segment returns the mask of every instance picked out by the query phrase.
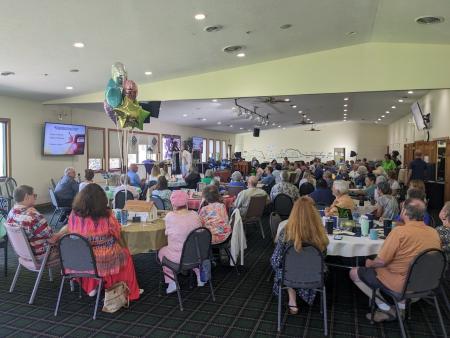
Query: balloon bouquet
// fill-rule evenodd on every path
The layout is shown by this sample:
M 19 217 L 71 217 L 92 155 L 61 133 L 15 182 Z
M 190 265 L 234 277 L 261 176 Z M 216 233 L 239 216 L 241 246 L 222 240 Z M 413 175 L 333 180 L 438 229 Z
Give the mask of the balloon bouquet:
M 108 82 L 105 92 L 104 111 L 111 119 L 116 126 L 118 125 L 122 128 L 137 128 L 143 131 L 143 123 L 150 113 L 142 108 L 137 101 L 138 88 L 135 82 L 127 79 L 127 73 L 122 63 L 117 62 L 112 65 L 111 73 L 112 77 Z

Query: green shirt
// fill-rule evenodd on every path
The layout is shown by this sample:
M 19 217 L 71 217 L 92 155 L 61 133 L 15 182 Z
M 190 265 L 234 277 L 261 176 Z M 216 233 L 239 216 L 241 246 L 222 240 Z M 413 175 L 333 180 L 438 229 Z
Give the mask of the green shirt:
M 396 169 L 396 165 L 394 161 L 392 160 L 385 161 L 387 160 L 383 161 L 381 166 L 382 166 L 385 171 L 387 172 L 391 170 L 395 170 Z
M 209 185 L 211 183 L 212 179 L 211 177 L 205 177 L 201 179 L 201 182 L 206 184 Z

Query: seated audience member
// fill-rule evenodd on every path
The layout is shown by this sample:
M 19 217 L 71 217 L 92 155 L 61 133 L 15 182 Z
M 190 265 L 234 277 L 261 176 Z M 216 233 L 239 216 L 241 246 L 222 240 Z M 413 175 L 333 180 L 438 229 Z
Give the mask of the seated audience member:
M 247 184 L 248 188 L 240 192 L 234 202 L 234 206 L 239 209 L 241 217 L 244 218 L 247 212 L 251 197 L 256 196 L 266 196 L 267 204 L 270 203 L 270 199 L 267 193 L 262 189 L 256 187 L 258 181 L 255 176 L 250 176 L 247 180 Z
M 251 162 L 251 166 L 254 168 L 258 167 L 259 166 L 259 162 L 256 157 L 253 157 Z
M 79 190 L 79 183 L 75 179 L 76 173 L 74 167 L 69 167 L 64 170 L 64 175 L 61 179 L 57 184 L 55 188 L 55 193 L 58 203 L 60 207 L 71 207 L 73 199 Z
M 206 184 L 209 185 L 214 177 L 213 170 L 209 169 L 208 169 L 205 171 L 204 178 L 201 179 L 201 182 Z
M 140 293 L 144 290 L 139 289 L 132 257 L 126 245 L 121 238 L 121 227 L 114 215 L 108 207 L 108 201 L 104 191 L 98 184 L 89 184 L 75 198 L 71 215 L 70 215 L 67 229 L 69 233 L 79 234 L 87 238 L 91 245 L 95 257 L 98 273 L 103 280 L 105 289 L 109 288 L 115 284 L 122 281 L 126 283 L 130 292 L 129 296 L 130 300 L 138 300 Z M 90 297 L 96 295 L 98 283 L 94 278 L 80 278 L 81 286 Z
M 202 226 L 201 220 L 199 216 L 195 211 L 191 211 L 187 209 L 188 196 L 186 192 L 179 190 L 175 190 L 169 198 L 174 210 L 168 213 L 165 218 L 165 233 L 167 237 L 168 245 L 162 248 L 158 251 L 158 257 L 161 263 L 164 257 L 173 262 L 179 263 L 181 256 L 184 243 L 191 231 Z M 176 291 L 176 285 L 174 281 L 164 274 L 165 281 L 168 285 L 166 292 L 168 294 Z M 197 286 L 203 286 L 204 284 L 200 279 L 200 275 L 198 269 L 194 269 L 197 276 Z M 165 274 L 173 276 L 172 271 L 165 267 L 163 269 Z
M 315 188 L 311 183 L 307 182 L 306 182 L 302 184 L 301 183 L 299 190 L 299 195 L 302 196 L 307 196 L 312 193 L 315 189 Z
M 297 187 L 291 183 L 289 181 L 289 175 L 287 171 L 283 170 L 280 175 L 281 179 L 281 182 L 274 185 L 271 190 L 270 195 L 271 200 L 274 201 L 276 196 L 279 194 L 285 194 L 291 197 L 292 201 L 295 201 L 299 196 L 299 191 Z
M 234 171 L 232 175 L 231 176 L 231 181 L 228 185 L 228 186 L 232 186 L 246 188 L 246 186 L 244 182 L 242 182 L 242 174 L 238 171 Z
M 376 186 L 376 176 L 372 173 L 371 173 L 367 175 L 365 181 L 365 187 L 362 191 L 367 197 L 370 201 L 376 200 L 375 199 L 375 191 L 377 187 Z
M 316 180 L 323 177 L 324 169 L 323 170 L 323 165 L 319 162 L 317 162 L 315 166 L 314 175 L 314 176 Z
M 313 185 L 314 188 L 316 185 L 316 179 L 315 179 L 313 174 L 308 170 L 306 170 L 303 175 L 303 177 L 300 181 L 299 183 L 299 187 L 300 187 L 305 183 L 309 183 Z
M 125 189 L 130 192 L 132 193 L 134 199 L 138 199 L 139 198 L 139 194 L 136 189 L 135 187 L 130 184 L 130 180 L 128 175 L 122 174 L 120 177 L 120 181 L 121 185 L 115 188 L 114 193 L 114 197 L 121 191 L 125 191 Z
M 148 186 L 150 187 L 156 184 L 159 176 L 161 175 L 160 169 L 158 165 L 158 163 L 154 163 L 153 167 L 152 167 L 150 175 L 148 181 Z
M 198 169 L 193 166 L 189 169 L 188 174 L 184 179 L 187 185 L 186 189 L 195 189 L 197 188 L 197 184 L 201 181 L 201 177 L 197 170 Z
M 436 229 L 440 237 L 441 241 L 442 250 L 446 253 L 448 263 L 449 261 L 450 263 L 450 201 L 447 201 L 439 214 L 439 217 L 442 222 L 442 226 L 437 227 Z
M 160 176 L 165 176 L 168 181 L 171 178 L 169 172 L 169 167 L 166 162 L 162 162 L 159 164 L 160 172 Z
M 412 188 L 420 190 L 426 195 L 426 190 L 425 186 L 424 181 L 420 180 L 411 180 L 408 185 L 408 189 Z
M 274 176 L 272 175 L 273 171 L 273 167 L 271 166 L 266 166 L 265 171 L 265 175 L 266 176 L 262 177 L 261 182 L 262 184 L 270 186 L 270 185 L 274 184 L 275 180 Z
M 6 222 L 9 226 L 19 227 L 23 229 L 28 240 L 33 254 L 38 262 L 42 261 L 43 258 L 46 251 L 46 245 L 55 243 L 60 238 L 62 234 L 54 234 L 52 229 L 48 224 L 46 218 L 35 209 L 34 206 L 36 202 L 36 195 L 32 186 L 22 185 L 16 188 L 13 193 L 15 204 L 8 214 Z
M 387 179 L 387 174 L 383 167 L 381 166 L 379 166 L 374 170 L 371 172 L 376 175 L 376 177 L 382 176 Z
M 89 184 L 94 182 L 93 181 L 93 180 L 95 173 L 93 170 L 89 169 L 85 169 L 85 181 L 84 181 L 79 184 L 79 191 L 80 191 Z
M 354 180 L 359 176 L 358 169 L 359 166 L 357 164 L 353 164 L 351 168 L 353 169 L 349 172 L 349 175 L 350 179 Z
M 130 180 L 130 183 L 132 186 L 142 188 L 143 185 L 141 180 L 137 172 L 138 172 L 138 168 L 137 164 L 130 164 L 129 167 L 127 174 Z
M 220 243 L 226 240 L 232 231 L 231 227 L 229 223 L 227 210 L 225 205 L 221 202 L 221 197 L 217 188 L 213 185 L 209 185 L 202 191 L 203 200 L 207 203 L 199 211 L 199 215 L 202 221 L 202 225 L 210 230 L 212 234 L 212 244 Z
M 348 174 L 346 165 L 340 165 L 339 168 L 338 172 L 336 176 L 336 180 L 344 180 L 346 181 L 350 179 L 349 174 Z
M 375 184 L 377 187 L 379 183 L 383 182 L 387 182 L 387 180 L 386 176 L 382 175 L 377 175 L 379 176 L 376 176 Z M 375 189 L 374 196 L 375 201 L 377 201 L 379 197 L 378 190 L 379 189 Z
M 303 196 L 298 199 L 294 205 L 286 225 L 284 229 L 280 229 L 279 235 L 275 249 L 271 258 L 271 265 L 275 272 L 273 292 L 278 295 L 282 271 L 280 267 L 283 256 L 283 254 L 289 245 L 293 245 L 296 251 L 301 252 L 303 243 L 308 243 L 317 247 L 320 251 L 325 252 L 329 241 L 322 223 L 320 215 L 314 205 L 314 201 L 307 196 Z M 316 291 L 309 289 L 296 289 L 288 288 L 289 303 L 288 304 L 290 314 L 298 314 L 297 295 L 311 306 L 315 300 Z
M 426 198 L 424 191 L 414 188 L 409 188 L 407 191 L 406 195 L 406 199 L 418 199 L 424 201 L 427 205 Z M 423 222 L 427 225 L 430 226 L 432 225 L 432 220 L 431 215 L 427 212 L 429 211 L 425 211 Z M 404 223 L 400 215 L 396 218 L 396 221 L 400 223 Z
M 375 212 L 375 218 L 391 219 L 395 219 L 396 216 L 399 215 L 399 208 L 397 200 L 394 196 L 391 195 L 391 191 L 390 186 L 388 182 L 381 182 L 377 184 L 378 195 L 377 204 L 377 208 Z
M 210 185 L 210 186 L 214 186 L 218 189 L 219 193 L 225 193 L 227 191 L 226 187 L 221 185 L 220 182 L 220 177 L 214 177 L 211 182 Z
M 322 179 L 318 179 L 315 191 L 311 192 L 309 195 L 315 202 L 318 205 L 330 206 L 334 201 L 335 200 L 335 196 L 333 194 L 326 181 Z
M 329 188 L 331 188 L 333 183 L 333 175 L 331 171 L 327 170 L 328 171 L 325 171 L 322 177 L 322 179 L 324 179 L 327 183 Z
M 277 164 L 277 163 L 276 159 L 273 159 L 270 163 L 270 165 L 274 168 Z
M 398 181 L 397 180 L 397 174 L 395 170 L 390 170 L 388 173 L 388 182 L 392 191 L 392 195 L 394 196 L 398 196 L 397 195 L 400 190 L 400 186 Z
M 394 170 L 396 169 L 396 165 L 392 158 L 390 154 L 385 154 L 385 158 L 381 165 L 383 168 L 385 172 L 390 172 L 388 171 Z
M 441 249 L 441 243 L 437 231 L 423 223 L 423 218 L 426 206 L 423 201 L 415 199 L 407 199 L 404 204 L 401 215 L 405 222 L 404 226 L 395 226 L 387 237 L 380 251 L 374 260 L 368 259 L 366 261 L 365 267 L 352 268 L 350 272 L 350 277 L 358 287 L 370 298 L 372 297 L 372 288 L 376 288 L 383 287 L 398 293 L 402 292 L 407 274 L 411 263 L 417 256 L 417 255 L 425 250 L 434 248 Z M 379 309 L 376 311 L 374 319 L 377 322 L 388 321 L 396 318 L 396 313 L 395 308 L 377 299 L 376 302 Z M 400 312 L 404 312 L 405 306 L 405 302 L 399 302 Z M 370 313 L 365 316 L 370 320 Z
M 354 180 L 356 186 L 359 187 L 363 187 L 365 184 L 365 179 L 368 173 L 367 167 L 362 165 L 358 167 L 357 171 L 358 175 Z
M 332 190 L 335 197 L 336 197 L 334 201 L 330 206 L 330 207 L 325 209 L 325 216 L 339 216 L 338 208 L 351 210 L 351 211 L 355 210 L 356 206 L 352 199 L 348 194 L 349 182 L 340 180 L 336 180 L 333 184 Z
M 170 199 L 172 192 L 168 187 L 168 182 L 165 176 L 160 176 L 158 179 L 157 184 L 150 188 L 149 189 L 149 194 L 153 196 L 157 196 L 163 200 L 165 208 L 165 210 L 171 210 L 172 208 L 170 203 Z
M 290 163 L 289 159 L 287 158 L 289 157 L 284 157 L 284 159 L 282 165 L 282 170 L 288 170 Z
M 278 163 L 275 167 L 275 168 L 272 173 L 272 174 L 274 178 L 275 184 L 276 184 L 281 182 L 281 177 L 280 177 L 282 169 L 282 166 L 279 164 Z

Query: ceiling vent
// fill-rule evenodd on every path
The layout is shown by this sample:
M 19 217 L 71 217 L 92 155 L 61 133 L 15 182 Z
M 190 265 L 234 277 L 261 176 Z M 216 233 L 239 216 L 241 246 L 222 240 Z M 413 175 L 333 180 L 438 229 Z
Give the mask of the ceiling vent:
M 8 76 L 15 75 L 15 72 L 9 71 L 4 71 L 0 73 L 1 76 Z
M 420 24 L 424 24 L 428 25 L 429 24 L 434 24 L 441 23 L 445 20 L 444 19 L 443 17 L 431 16 L 424 16 L 416 19 L 415 21 Z
M 223 49 L 224 52 L 228 53 L 232 53 L 240 51 L 245 47 L 237 45 L 236 45 L 234 46 L 228 46 Z
M 204 28 L 204 31 L 207 32 L 217 32 L 222 30 L 223 28 L 223 26 L 219 25 L 216 25 L 212 26 L 208 26 Z

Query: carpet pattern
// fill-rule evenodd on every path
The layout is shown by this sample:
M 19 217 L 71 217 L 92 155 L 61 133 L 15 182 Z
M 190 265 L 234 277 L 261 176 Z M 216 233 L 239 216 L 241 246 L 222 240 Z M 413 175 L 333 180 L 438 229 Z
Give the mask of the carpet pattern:
M 80 300 L 77 292 L 71 293 L 67 284 L 63 294 L 59 315 L 53 315 L 60 280 L 58 275 L 52 283 L 44 275 L 34 305 L 28 305 L 36 274 L 23 270 L 13 293 L 8 292 L 17 264 L 17 259 L 10 248 L 10 254 L 8 277 L 0 276 L 0 337 L 282 337 L 323 337 L 323 323 L 319 308 L 319 296 L 312 307 L 300 302 L 299 315 L 287 315 L 287 306 L 283 307 L 283 331 L 278 335 L 276 326 L 277 312 L 277 300 L 272 294 L 272 281 L 267 281 L 271 270 L 269 262 L 273 247 L 269 239 L 262 240 L 258 230 L 250 228 L 248 235 L 248 247 L 245 258 L 245 266 L 238 277 L 234 269 L 219 265 L 213 269 L 213 282 L 217 302 L 212 301 L 208 287 L 190 289 L 183 287 L 184 312 L 179 310 L 176 294 L 159 296 L 159 270 L 153 253 L 133 256 L 140 286 L 145 291 L 140 300 L 114 314 L 99 312 L 96 320 L 91 320 L 94 300 L 85 295 Z M 330 337 L 382 337 L 391 338 L 400 336 L 398 322 L 371 325 L 364 316 L 368 311 L 368 299 L 351 282 L 348 276 L 348 270 L 332 269 L 327 280 L 328 323 Z M 407 332 L 412 337 L 443 337 L 434 307 L 421 301 L 412 305 L 412 320 L 407 321 Z M 441 307 L 448 332 L 450 332 L 449 314 Z M 0 250 L 0 271 L 3 272 L 3 250 Z M 267 235 L 269 235 L 267 220 L 263 220 Z

